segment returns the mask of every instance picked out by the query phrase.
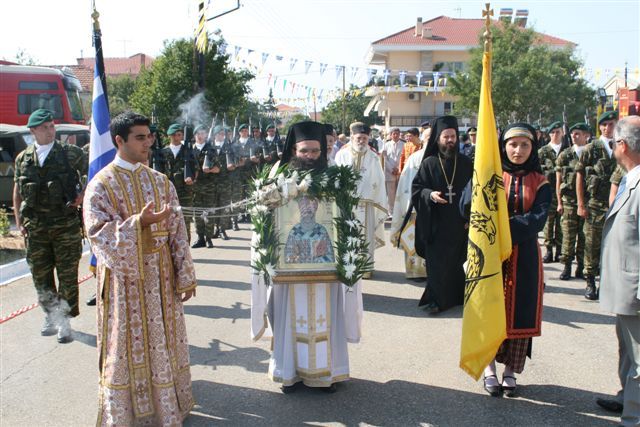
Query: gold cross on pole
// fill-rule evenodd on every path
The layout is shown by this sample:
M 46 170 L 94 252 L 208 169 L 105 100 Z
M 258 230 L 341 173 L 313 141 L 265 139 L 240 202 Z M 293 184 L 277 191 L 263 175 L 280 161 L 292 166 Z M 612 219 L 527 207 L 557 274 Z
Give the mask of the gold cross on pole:
M 296 324 L 297 322 L 300 326 L 300 328 L 304 328 L 307 323 L 307 321 L 303 318 L 302 314 L 297 321 Z
M 485 3 L 485 8 L 482 13 L 482 15 L 485 19 L 485 31 L 483 34 L 484 40 L 485 38 L 484 44 L 484 48 L 485 52 L 491 51 L 491 32 L 490 28 L 491 22 L 491 18 L 494 14 L 492 9 L 490 7 L 490 3 Z

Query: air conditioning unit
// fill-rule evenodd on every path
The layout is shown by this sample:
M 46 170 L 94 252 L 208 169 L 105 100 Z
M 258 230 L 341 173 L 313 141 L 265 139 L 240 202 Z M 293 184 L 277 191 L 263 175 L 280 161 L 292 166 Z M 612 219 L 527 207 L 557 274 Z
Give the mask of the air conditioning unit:
M 418 102 L 420 101 L 420 93 L 419 93 L 412 92 L 407 94 L 407 98 L 409 101 Z

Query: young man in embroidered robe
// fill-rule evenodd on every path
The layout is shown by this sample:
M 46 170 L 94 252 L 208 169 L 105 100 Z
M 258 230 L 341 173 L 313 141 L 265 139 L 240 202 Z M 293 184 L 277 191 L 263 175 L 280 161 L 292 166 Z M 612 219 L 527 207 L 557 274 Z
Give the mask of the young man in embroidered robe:
M 387 216 L 387 195 L 385 185 L 385 174 L 378 157 L 368 146 L 370 127 L 362 122 L 356 122 L 350 125 L 351 141 L 336 154 L 336 166 L 349 166 L 360 173 L 361 178 L 358 184 L 357 191 L 360 202 L 356 216 L 365 227 L 367 241 L 369 245 L 370 260 L 374 261 L 374 250 L 385 245 L 383 224 Z M 366 274 L 364 278 L 369 278 L 371 274 Z
M 187 337 L 182 303 L 195 295 L 196 281 L 193 263 L 190 255 L 185 225 L 175 188 L 165 176 L 143 165 L 148 156 L 152 140 L 148 118 L 128 111 L 114 118 L 109 126 L 117 153 L 113 162 L 98 173 L 88 185 L 84 201 L 84 218 L 86 231 L 97 259 L 97 318 L 97 336 L 100 376 L 98 425 L 180 425 L 193 406 Z
M 273 335 L 272 352 L 269 367 L 269 375 L 272 380 L 282 384 L 282 392 L 291 393 L 300 382 L 309 387 L 321 387 L 328 392 L 336 391 L 335 384 L 349 379 L 348 342 L 357 343 L 360 338 L 360 327 L 363 309 L 360 281 L 348 290 L 341 282 L 315 283 L 307 282 L 265 285 L 263 276 L 253 271 L 252 278 L 251 334 L 254 340 Z M 280 164 L 288 164 L 289 168 L 298 170 L 323 169 L 327 167 L 327 148 L 324 125 L 316 122 L 295 123 L 290 129 L 284 146 Z M 258 236 L 254 234 L 252 246 L 256 245 Z M 252 261 L 258 255 L 256 251 L 252 251 Z

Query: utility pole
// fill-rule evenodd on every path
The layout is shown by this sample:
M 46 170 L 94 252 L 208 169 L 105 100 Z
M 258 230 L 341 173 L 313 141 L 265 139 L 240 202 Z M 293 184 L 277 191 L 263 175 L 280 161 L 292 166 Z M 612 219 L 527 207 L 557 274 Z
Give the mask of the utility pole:
M 345 70 L 345 66 L 342 66 L 342 76 L 343 80 L 342 91 L 342 133 L 346 133 L 346 83 Z

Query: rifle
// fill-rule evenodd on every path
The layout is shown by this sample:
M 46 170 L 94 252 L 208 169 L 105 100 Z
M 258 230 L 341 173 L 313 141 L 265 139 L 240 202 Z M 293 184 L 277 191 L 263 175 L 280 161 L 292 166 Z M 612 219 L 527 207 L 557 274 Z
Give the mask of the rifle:
M 152 110 L 151 121 L 151 130 L 154 135 L 154 142 L 152 146 L 152 154 L 151 165 L 153 169 L 161 173 L 164 173 L 164 160 L 162 154 L 162 149 L 161 138 L 157 123 L 156 106 L 154 105 Z
M 184 131 L 184 147 L 185 151 L 184 162 L 184 179 L 191 178 L 191 180 L 195 180 L 195 172 L 192 166 L 192 162 L 194 157 L 191 142 L 192 135 L 190 133 L 190 129 L 189 125 L 185 122 Z
M 213 130 L 216 125 L 217 118 L 218 114 L 216 113 L 212 121 L 211 127 L 210 127 L 207 138 L 206 143 L 209 145 L 204 159 L 203 168 L 211 169 L 214 165 L 213 159 L 214 155 L 214 149 L 213 147 L 214 143 L 212 140 Z
M 567 120 L 566 108 L 566 104 L 563 104 L 563 111 L 562 115 L 563 123 L 563 131 L 564 129 L 563 141 L 561 149 L 561 151 L 571 146 L 572 145 L 571 136 L 570 138 L 569 128 Z
M 222 124 L 224 132 L 224 139 L 223 146 L 225 155 L 226 163 L 226 169 L 231 171 L 235 169 L 235 166 L 233 156 L 231 152 L 231 142 L 228 138 L 226 128 L 227 130 L 226 121 L 226 112 L 223 115 L 223 120 Z M 236 124 L 237 126 L 237 119 Z M 235 133 L 235 128 L 234 131 Z

